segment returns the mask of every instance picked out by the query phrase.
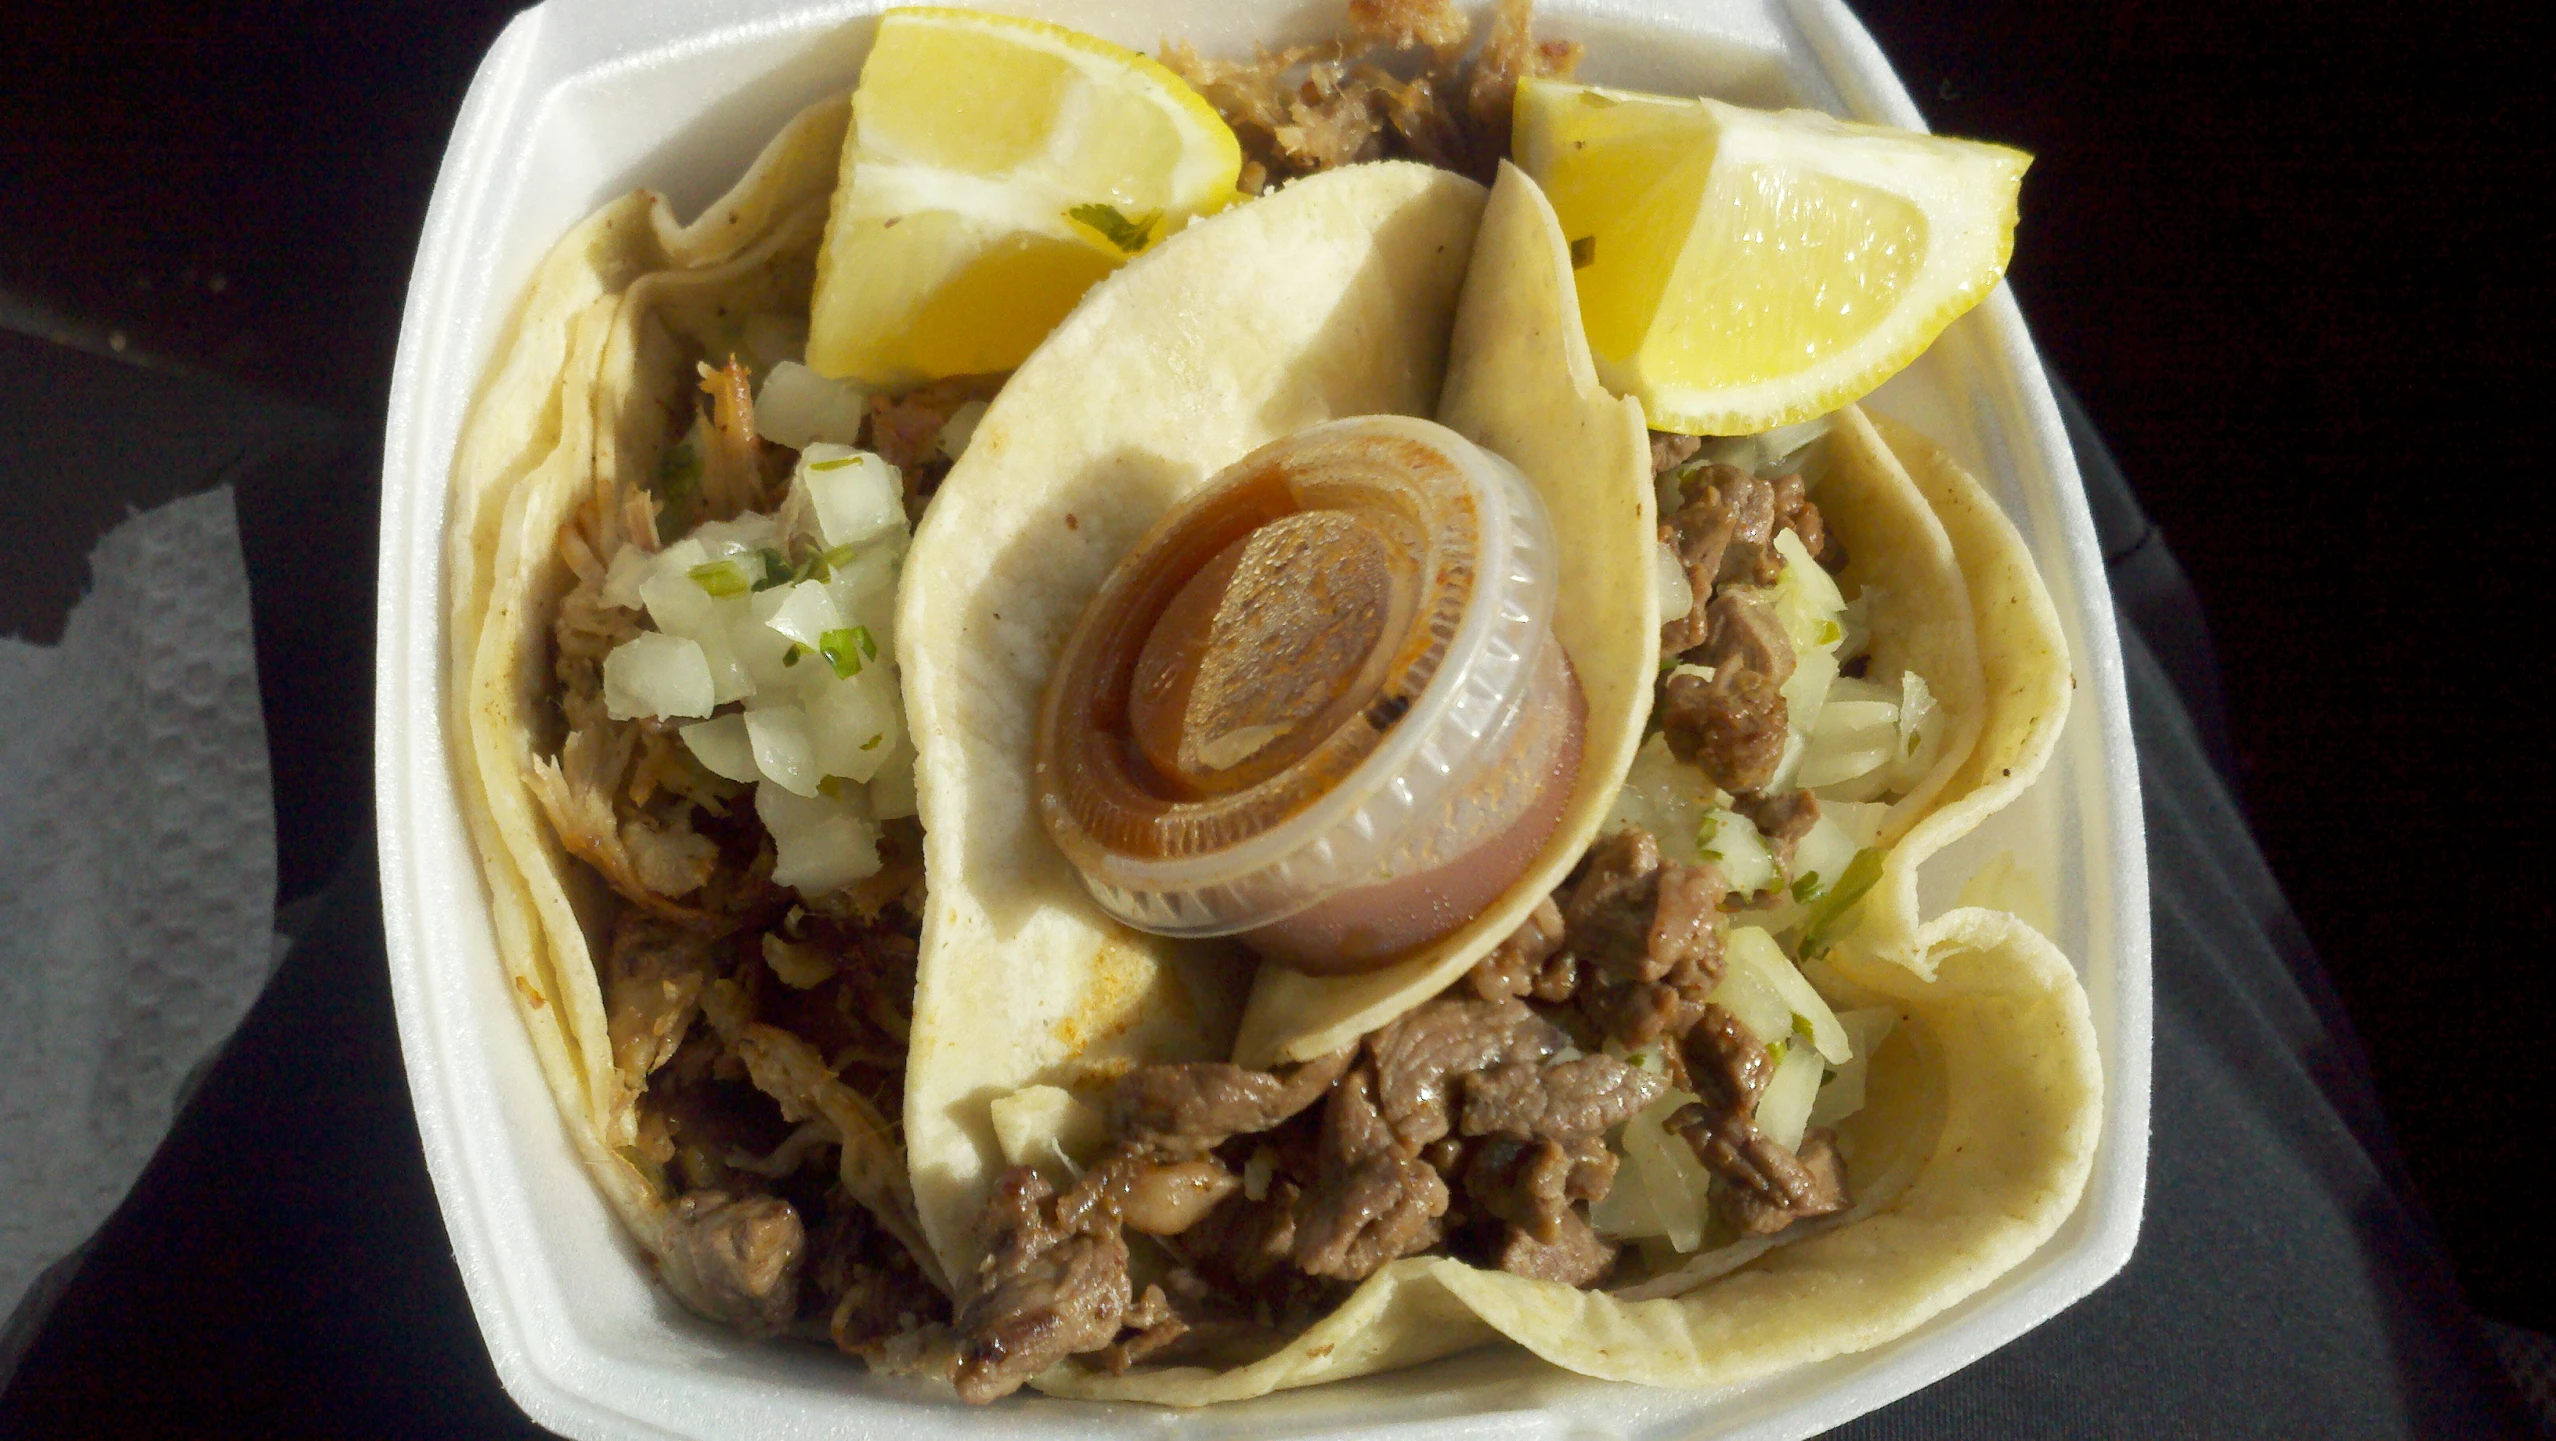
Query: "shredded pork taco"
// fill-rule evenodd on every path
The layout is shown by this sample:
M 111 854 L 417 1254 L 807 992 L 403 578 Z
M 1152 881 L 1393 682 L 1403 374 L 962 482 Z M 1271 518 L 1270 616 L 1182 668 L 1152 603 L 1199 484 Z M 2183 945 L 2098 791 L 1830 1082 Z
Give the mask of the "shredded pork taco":
M 457 455 L 450 555 L 455 764 L 513 990 L 569 1133 L 655 1271 L 690 1309 L 748 1333 L 817 1339 L 987 1401 L 1016 1389 L 1193 1406 L 1398 1367 L 1503 1337 L 1582 1374 L 1667 1385 L 1729 1384 L 1892 1338 L 1982 1287 L 2053 1233 L 2085 1182 L 2100 1086 L 2085 1000 L 2064 958 L 2015 917 L 1974 907 L 1921 917 L 1915 868 L 2030 784 L 2053 748 L 2070 686 L 2054 613 L 2010 524 L 1938 448 L 1850 405 L 1812 424 L 1717 440 L 1647 430 L 1641 405 L 1600 385 L 1572 284 L 1580 257 L 1535 180 L 1501 161 L 1508 89 L 1570 62 L 1507 6 L 1479 56 L 1441 6 L 1356 9 L 1353 40 L 1240 65 L 1170 54 L 1243 137 L 1247 200 L 1131 247 L 1012 371 L 866 389 L 804 365 L 852 106 L 813 107 L 691 228 L 643 192 L 580 225 L 538 271 Z M 1087 865 L 1051 776 L 1060 678 L 1124 569 L 1273 455 L 1315 490 L 1409 442 L 1510 497 L 1521 518 L 1480 531 L 1522 559 L 1535 684 L 1486 735 L 1569 734 L 1488 888 L 1381 953 L 1329 968 L 1238 924 L 1179 926 L 1124 900 Z M 1378 755 L 1447 708 L 1448 683 L 1366 699 L 1252 700 L 1296 660 L 1263 614 L 1224 697 L 1261 705 L 1207 739 L 1203 776 L 1275 767 L 1289 726 L 1327 705 Z M 1241 614 L 1346 583 L 1345 523 L 1314 516 Z M 1427 580 L 1449 595 L 1484 584 L 1466 550 Z M 1410 841 L 1352 878 L 1383 886 Z

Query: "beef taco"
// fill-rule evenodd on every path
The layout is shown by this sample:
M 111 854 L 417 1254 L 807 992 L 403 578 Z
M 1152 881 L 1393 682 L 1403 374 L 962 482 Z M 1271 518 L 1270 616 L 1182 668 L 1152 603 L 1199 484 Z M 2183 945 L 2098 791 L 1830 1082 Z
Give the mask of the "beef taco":
M 2084 1001 L 2063 959 L 2011 917 L 1964 911 L 1891 948 L 1836 945 L 1897 842 L 1974 823 L 1989 808 L 1968 761 L 1993 716 L 1986 685 L 2058 663 L 1977 622 L 1963 554 L 1878 429 L 1850 407 L 1819 435 L 1713 448 L 1653 441 L 1628 403 L 1598 386 L 1577 326 L 1565 240 L 1532 181 L 1504 171 L 1481 217 L 1456 183 L 1369 165 L 1319 176 L 1180 237 L 1109 283 L 1012 379 L 918 533 L 900 620 L 935 901 L 924 931 L 906 1130 L 924 1228 L 965 1295 L 957 1321 L 961 1394 L 982 1398 L 1025 1382 L 1059 1394 L 1201 1404 L 1400 1366 L 1503 1335 L 1582 1373 L 1667 1384 L 1725 1384 L 1896 1335 L 2010 1267 L 2065 1219 L 2087 1172 L 2098 1086 Z M 1586 742 L 1567 819 L 1499 897 L 1434 942 L 1355 975 L 1315 974 L 1212 937 L 1148 934 L 1119 885 L 1075 874 L 1100 823 L 1041 798 L 1070 742 L 1040 745 L 1097 623 L 1127 572 L 1247 475 L 1267 441 L 1338 408 L 1425 410 L 1514 463 L 1542 496 L 1564 556 L 1552 624 L 1586 695 Z M 1438 392 L 1429 355 L 1371 391 L 1340 386 L 1374 339 L 1306 320 L 1319 214 L 1352 190 L 1401 189 L 1471 244 Z M 1224 279 L 1216 321 L 1261 339 L 1243 353 L 1176 303 Z M 1246 627 L 1258 675 L 1295 675 L 1299 657 Z M 1064 717 L 1095 730 L 1130 712 L 1076 705 Z M 1935 961 L 1931 980 L 1891 961 L 1913 948 Z M 1158 389 L 1156 375 L 1206 378 L 1197 390 Z
M 743 1332 L 813 1338 L 986 1400 L 1018 1388 L 1193 1406 L 1400 1366 L 1504 1336 L 1581 1373 L 1678 1386 L 1728 1383 L 1894 1337 L 1987 1283 L 2052 1233 L 2084 1185 L 2100 1088 L 2084 999 L 2063 957 L 2014 917 L 1972 906 L 1921 918 L 1914 869 L 2030 783 L 2065 712 L 2066 654 L 2021 543 L 1972 481 L 1917 436 L 1849 406 L 1814 424 L 1724 440 L 1659 434 L 1596 377 L 1572 284 L 1575 255 L 1537 183 L 1496 159 L 1503 90 L 1467 81 L 1464 111 L 1433 128 L 1382 72 L 1341 71 L 1343 114 L 1398 117 L 1309 150 L 1307 117 L 1261 126 L 1281 188 L 1181 226 L 1105 209 L 1106 272 L 1008 375 L 947 375 L 880 394 L 808 368 L 811 298 L 843 277 L 848 104 L 812 107 L 691 227 L 645 192 L 605 207 L 539 269 L 458 451 L 449 559 L 456 770 L 513 992 L 572 1141 L 671 1293 Z M 1246 134 L 1271 101 L 1251 74 L 1183 60 Z M 1515 67 L 1541 55 L 1510 6 L 1492 44 Z

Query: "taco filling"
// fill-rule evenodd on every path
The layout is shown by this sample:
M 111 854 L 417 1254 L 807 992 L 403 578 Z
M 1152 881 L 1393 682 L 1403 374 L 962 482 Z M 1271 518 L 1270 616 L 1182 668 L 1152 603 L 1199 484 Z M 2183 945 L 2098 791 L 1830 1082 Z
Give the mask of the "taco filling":
M 1592 1361 L 1554 1337 L 1553 1293 L 1603 1292 L 1605 1327 L 1711 1326 L 1713 1282 L 1785 1245 L 1808 1286 L 1862 1286 L 1911 1326 L 2064 1217 L 2091 1143 L 2083 1001 L 2044 942 L 1999 917 L 1951 934 L 1862 906 L 1899 839 L 1982 790 L 1965 767 L 1984 732 L 2039 757 L 2058 714 L 2001 715 L 1987 694 L 1963 553 L 1860 411 L 1731 439 L 1659 431 L 1596 381 L 1571 283 L 1588 259 L 1533 181 L 1506 163 L 1516 86 L 1574 63 L 1504 3 L 1479 50 L 1444 3 L 1359 3 L 1341 40 L 1231 63 L 1166 53 L 1233 132 L 1230 176 L 1151 209 L 1082 205 L 981 235 L 939 210 L 880 210 L 929 167 L 837 102 L 800 118 L 719 211 L 744 229 L 708 239 L 633 204 L 572 236 L 549 361 L 566 377 L 539 427 L 557 448 L 456 521 L 456 584 L 467 792 L 514 985 L 572 1132 L 666 1283 L 694 1310 L 752 1334 L 807 1336 L 987 1401 L 1021 1388 L 1194 1404 L 1415 1362 L 1505 1333 L 1578 1370 L 1705 1385 L 1828 1353 L 1778 1325 L 1713 1369 L 1668 1370 L 1656 1337 Z M 1022 255 L 1071 256 L 1037 268 L 1055 311 L 990 374 L 933 373 L 934 347 L 846 342 L 845 314 L 950 314 Z M 1981 1075 L 2048 1036 L 2026 1155 L 1981 1179 L 1927 1159 L 1986 1096 Z M 975 256 L 937 298 L 889 297 L 861 266 L 928 233 Z M 1820 1245 L 1896 1211 L 1933 1271 L 1860 1280 L 1858 1255 Z M 1310 477 L 1288 504 L 1215 478 L 1273 455 Z M 1970 991 L 1926 992 L 1886 963 L 1972 953 Z M 2027 997 L 1979 1020 L 1962 996 Z M 1092 42 L 1032 37 L 1073 65 Z

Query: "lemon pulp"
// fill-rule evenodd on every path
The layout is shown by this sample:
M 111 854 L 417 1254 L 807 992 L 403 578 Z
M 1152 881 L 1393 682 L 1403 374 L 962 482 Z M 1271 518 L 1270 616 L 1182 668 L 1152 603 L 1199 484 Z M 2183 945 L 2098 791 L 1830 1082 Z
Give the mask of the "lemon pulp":
M 1014 368 L 1098 279 L 1190 219 L 1234 201 L 1240 147 L 1210 106 L 1175 75 L 1146 57 L 1042 21 L 918 7 L 886 13 L 853 97 L 854 118 L 817 271 L 808 358 L 820 373 L 881 387 Z
M 1823 414 L 1864 394 L 1910 361 L 1996 283 L 2010 254 L 2020 179 L 2029 158 L 2007 148 L 1843 123 L 1811 111 L 1755 112 L 1714 102 L 1639 95 L 1538 79 L 1520 84 L 1513 141 L 1518 163 L 1543 185 L 1571 242 L 1584 324 L 1602 379 L 1641 399 L 1652 427 L 1701 434 L 1742 434 Z

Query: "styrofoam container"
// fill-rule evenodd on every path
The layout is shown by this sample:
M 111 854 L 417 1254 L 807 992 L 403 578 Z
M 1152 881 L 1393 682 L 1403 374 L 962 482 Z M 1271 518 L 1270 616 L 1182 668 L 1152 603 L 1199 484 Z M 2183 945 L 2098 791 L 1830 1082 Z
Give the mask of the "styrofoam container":
M 479 871 L 457 807 L 445 722 L 442 545 L 449 468 L 469 403 L 534 262 L 571 223 L 613 195 L 643 185 L 664 191 L 687 216 L 721 191 L 790 114 L 855 79 L 878 5 L 777 0 L 549 0 L 510 23 L 484 61 L 467 96 L 432 199 L 405 310 L 384 446 L 375 769 L 382 892 L 396 1010 L 422 1141 L 468 1295 L 504 1386 L 536 1421 L 577 1438 L 1332 1435 L 1501 1437 L 1803 1437 L 1878 1407 L 1956 1370 L 2053 1316 L 2115 1274 L 2131 1255 L 2141 1214 L 2147 1145 L 2151 1019 L 2147 891 L 2137 779 L 2117 640 L 2095 533 L 2050 389 L 2011 294 L 2002 286 L 1872 402 L 1935 436 L 1986 481 L 2028 540 L 2064 618 L 2079 686 L 2058 758 L 2028 796 L 1927 868 L 1930 914 L 1977 862 L 2011 849 L 2048 891 L 2050 934 L 2077 964 L 2092 1004 L 2106 1082 L 2101 1148 L 2083 1202 L 2049 1244 L 1987 1289 L 1895 1342 L 1730 1390 L 1667 1390 L 1588 1381 L 1501 1346 L 1408 1371 L 1192 1413 L 1024 1396 L 982 1411 L 814 1346 L 752 1343 L 689 1315 L 663 1293 L 576 1161 L 503 985 Z M 1864 30 L 1836 0 L 1545 0 L 1539 28 L 1585 42 L 1584 79 L 1765 105 L 1808 104 L 1850 117 L 1918 128 L 1921 116 Z M 1172 0 L 1048 0 L 1011 6 L 1146 50 L 1175 35 L 1214 55 L 1328 32 L 1340 5 L 1204 5 Z

